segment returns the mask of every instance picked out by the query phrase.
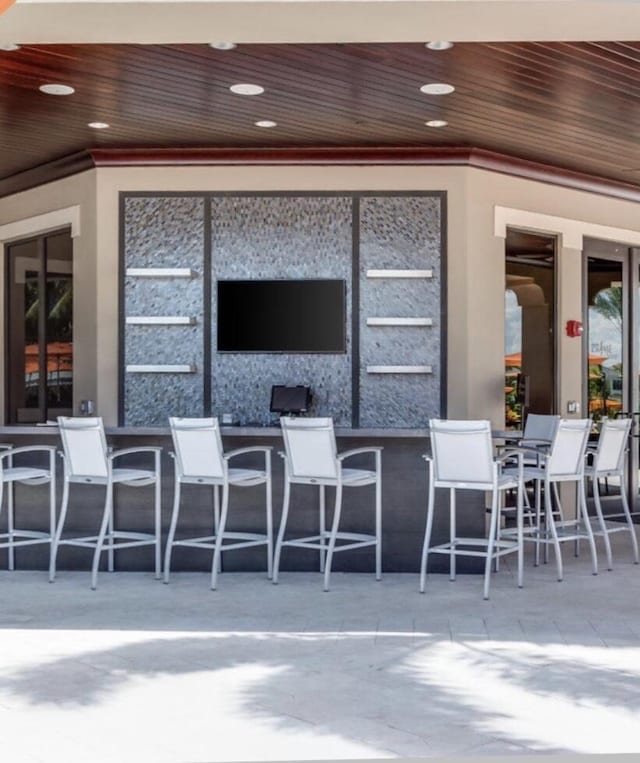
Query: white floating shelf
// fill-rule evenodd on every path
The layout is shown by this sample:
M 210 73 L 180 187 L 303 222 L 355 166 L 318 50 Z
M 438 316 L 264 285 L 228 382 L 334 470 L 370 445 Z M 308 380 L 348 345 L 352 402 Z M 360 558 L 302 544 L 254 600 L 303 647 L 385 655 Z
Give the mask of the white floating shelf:
M 126 319 L 126 324 L 131 325 L 193 325 L 197 322 L 195 318 L 187 316 L 128 316 Z
M 190 374 L 196 372 L 196 366 L 192 364 L 190 365 L 126 365 L 126 373 L 177 373 Z
M 432 326 L 433 322 L 431 318 L 422 318 L 384 317 L 371 317 L 366 320 L 367 326 L 418 326 L 422 327 L 427 326 Z
M 432 373 L 432 367 L 427 365 L 372 365 L 366 367 L 367 373 L 372 374 L 428 374 Z
M 404 270 L 390 269 L 383 269 L 381 270 L 367 270 L 366 273 L 367 278 L 401 278 L 424 279 L 428 279 L 433 277 L 433 270 L 414 270 L 408 269 Z
M 126 275 L 134 277 L 173 278 L 192 278 L 194 275 L 194 270 L 187 268 L 126 268 Z

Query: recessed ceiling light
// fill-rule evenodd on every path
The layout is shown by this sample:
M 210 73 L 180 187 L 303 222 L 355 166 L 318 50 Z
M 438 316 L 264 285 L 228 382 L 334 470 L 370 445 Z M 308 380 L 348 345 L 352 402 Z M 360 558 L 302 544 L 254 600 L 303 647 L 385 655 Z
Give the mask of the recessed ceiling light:
M 258 85 L 242 83 L 230 86 L 230 91 L 236 94 L 247 95 L 258 95 L 264 93 L 264 88 Z
M 98 130 L 105 129 L 109 128 L 110 126 L 108 123 L 104 122 L 99 122 L 95 121 L 97 122 L 92 122 L 88 123 L 88 127 Z
M 453 43 L 448 41 L 443 41 L 440 40 L 436 41 L 431 41 L 426 43 L 425 46 L 429 49 L 438 51 L 445 50 L 449 49 L 453 47 Z
M 19 50 L 20 49 L 20 45 L 12 43 L 0 43 L 0 51 L 10 52 Z
M 440 95 L 449 94 L 455 91 L 455 87 L 449 84 L 443 83 L 429 83 L 431 84 L 426 84 L 420 87 L 420 91 L 425 94 Z
M 209 43 L 209 46 L 214 49 L 223 51 L 235 49 L 237 46 L 237 44 L 229 41 L 217 41 Z
M 255 122 L 255 125 L 259 127 L 266 128 L 272 128 L 277 126 L 277 122 L 270 120 L 260 120 Z
M 46 84 L 39 87 L 40 91 L 46 94 L 62 96 L 70 95 L 74 93 L 75 91 L 73 87 L 61 84 Z
M 448 124 L 448 122 L 444 120 L 440 120 L 436 119 L 434 120 L 430 120 L 425 122 L 425 125 L 429 127 L 436 128 L 446 127 Z

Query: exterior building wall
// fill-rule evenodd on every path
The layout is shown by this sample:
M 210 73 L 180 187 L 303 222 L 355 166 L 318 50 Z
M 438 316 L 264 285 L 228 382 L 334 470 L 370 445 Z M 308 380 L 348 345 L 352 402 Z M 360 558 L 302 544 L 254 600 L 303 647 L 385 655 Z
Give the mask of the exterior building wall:
M 0 254 L 4 243 L 8 243 L 2 233 L 4 225 L 8 229 L 13 223 L 25 220 L 29 233 L 20 234 L 18 238 L 25 238 L 45 231 L 36 220 L 29 227 L 29 219 L 67 208 L 79 206 L 79 232 L 73 239 L 74 341 L 74 367 L 73 390 L 74 408 L 77 412 L 81 399 L 97 400 L 98 394 L 97 375 L 97 305 L 96 254 L 97 248 L 96 171 L 89 171 L 5 198 L 0 199 Z M 5 263 L 3 255 L 0 274 L 0 314 L 5 315 Z M 4 371 L 3 366 L 0 371 L 0 421 L 5 422 L 5 394 Z M 0 357 L 4 358 L 6 336 L 4 328 L 0 333 Z
M 495 235 L 494 220 L 497 205 L 572 220 L 574 228 L 595 224 L 640 233 L 637 204 L 608 197 L 465 167 L 346 167 L 264 167 L 106 168 L 87 172 L 0 200 L 0 233 L 5 224 L 78 203 L 81 210 L 81 234 L 74 242 L 76 361 L 74 400 L 96 399 L 98 411 L 111 426 L 118 421 L 118 238 L 119 192 L 125 191 L 443 191 L 447 193 L 448 308 L 447 329 L 447 414 L 451 417 L 488 417 L 499 427 L 503 420 L 504 241 Z M 581 319 L 581 285 L 578 253 L 581 245 L 564 238 L 560 230 L 558 254 L 559 309 L 558 313 L 559 411 L 565 413 L 567 400 L 581 398 L 581 366 L 579 341 L 561 336 L 565 319 Z

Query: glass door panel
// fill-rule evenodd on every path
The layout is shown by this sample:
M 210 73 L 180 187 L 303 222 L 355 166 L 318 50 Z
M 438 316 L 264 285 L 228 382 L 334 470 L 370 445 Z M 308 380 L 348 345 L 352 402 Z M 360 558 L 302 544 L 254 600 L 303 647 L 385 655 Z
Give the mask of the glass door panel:
M 522 428 L 527 413 L 553 414 L 555 406 L 555 345 L 553 328 L 555 317 L 555 237 L 510 229 L 507 232 L 505 251 L 506 258 L 505 273 L 505 424 L 507 428 Z
M 46 287 L 46 354 L 46 387 L 48 418 L 54 418 L 59 415 L 63 415 L 72 410 L 73 354 L 73 335 L 72 328 L 73 306 L 72 271 L 72 255 L 68 233 L 48 237 L 46 243 L 46 260 L 47 264 Z
M 624 262 L 589 256 L 587 272 L 587 295 L 588 301 L 587 324 L 587 388 L 589 413 L 595 422 L 605 418 L 614 418 L 627 409 L 624 383 L 626 370 L 624 332 L 625 305 L 627 290 L 624 284 Z
M 9 314 L 9 403 L 11 412 L 10 423 L 26 423 L 42 421 L 44 414 L 44 404 L 40 392 L 40 378 L 43 365 L 42 346 L 40 339 L 41 318 L 39 294 L 41 285 L 42 265 L 42 247 L 37 239 L 16 244 L 9 247 L 9 298 L 8 302 Z
M 588 413 L 594 421 L 594 441 L 598 423 L 605 419 L 612 419 L 629 414 L 629 378 L 628 323 L 630 293 L 628 279 L 629 248 L 622 245 L 606 242 L 585 240 L 586 263 L 585 290 L 585 385 Z M 620 513 L 620 480 L 616 478 L 600 479 L 599 489 L 604 513 Z M 590 511 L 594 510 L 589 496 Z
M 72 414 L 73 350 L 72 240 L 69 233 L 64 231 L 8 245 L 7 311 L 8 315 L 7 330 L 8 363 L 7 386 L 8 421 L 12 424 L 23 424 L 43 422 L 58 415 Z

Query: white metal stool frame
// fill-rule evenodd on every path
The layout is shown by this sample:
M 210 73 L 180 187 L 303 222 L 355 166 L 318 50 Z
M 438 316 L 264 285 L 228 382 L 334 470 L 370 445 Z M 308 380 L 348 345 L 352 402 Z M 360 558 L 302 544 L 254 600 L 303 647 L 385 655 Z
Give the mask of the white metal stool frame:
M 224 551 L 266 545 L 267 555 L 267 578 L 272 579 L 273 537 L 271 457 L 272 446 L 249 446 L 224 453 L 218 420 L 214 418 L 197 419 L 171 417 L 169 421 L 175 452 L 170 454 L 174 460 L 175 479 L 173 509 L 165 553 L 164 572 L 164 582 L 169 583 L 171 555 L 174 546 L 214 549 L 210 588 L 216 591 L 218 574 L 221 568 L 221 555 Z M 180 508 L 181 484 L 206 485 L 213 487 L 214 509 L 214 535 L 175 540 L 175 536 Z M 226 530 L 229 507 L 229 488 L 258 486 L 265 484 L 266 533 L 230 532 Z M 232 458 L 250 453 L 264 453 L 265 470 L 230 468 L 229 463 Z M 222 488 L 222 505 L 220 511 L 220 488 Z M 237 541 L 224 544 L 226 540 Z
M 0 533 L 0 548 L 8 548 L 8 569 L 12 571 L 15 567 L 15 548 L 46 543 L 52 544 L 55 536 L 56 528 L 56 499 L 55 446 L 25 446 L 16 448 L 0 444 L 0 511 L 2 510 L 4 488 L 7 484 L 7 533 Z M 14 486 L 16 482 L 26 485 L 49 485 L 49 532 L 42 531 L 15 528 Z M 14 466 L 13 457 L 17 455 L 35 453 L 49 453 L 49 468 Z
M 99 565 L 102 551 L 108 551 L 108 571 L 114 571 L 114 553 L 121 549 L 153 545 L 154 549 L 156 580 L 161 578 L 161 468 L 160 457 L 162 448 L 157 446 L 135 447 L 111 451 L 107 447 L 102 418 L 58 417 L 58 424 L 63 446 L 64 482 L 60 516 L 52 549 L 49 576 L 50 583 L 55 580 L 57 552 L 60 544 L 94 549 L 91 573 L 91 589 L 96 590 Z M 71 483 L 78 484 L 106 485 L 106 492 L 103 514 L 98 535 L 68 538 L 61 538 L 68 508 L 69 492 Z M 113 489 L 116 484 L 137 487 L 154 486 L 154 533 L 120 531 L 114 528 Z M 114 467 L 114 461 L 124 456 L 138 453 L 154 454 L 154 470 Z
M 525 467 L 524 472 L 524 481 L 536 480 L 536 527 L 526 527 L 524 541 L 536 542 L 536 563 L 539 558 L 539 544 L 553 545 L 556 560 L 558 581 L 563 581 L 563 565 L 560 546 L 562 542 L 571 541 L 578 542 L 582 539 L 588 539 L 592 560 L 592 571 L 595 576 L 598 571 L 597 555 L 591 523 L 587 510 L 584 475 L 585 471 L 585 457 L 588 439 L 592 424 L 591 419 L 561 419 L 549 451 L 540 455 L 541 463 L 540 467 Z M 563 519 L 559 521 L 555 519 L 551 501 L 551 491 L 558 482 L 570 483 L 575 482 L 577 487 L 577 510 L 575 519 Z M 544 530 L 542 523 L 541 487 L 544 483 Z
M 522 452 L 524 457 L 524 469 L 529 466 L 540 467 L 541 463 L 540 457 L 542 453 L 547 453 L 552 443 L 561 418 L 559 415 L 529 413 L 526 418 L 524 430 L 521 438 L 518 438 L 514 444 L 506 447 L 516 448 L 518 452 Z M 524 502 L 523 517 L 527 522 L 530 528 L 539 523 L 540 518 L 535 507 L 531 507 L 525 478 L 523 497 Z M 559 522 L 564 520 L 562 507 L 556 483 L 552 483 L 555 506 L 554 511 Z M 517 465 L 511 466 L 505 463 L 502 474 L 517 473 Z M 502 507 L 501 512 L 503 516 L 511 516 L 514 512 L 511 507 Z M 539 546 L 536 546 L 536 553 L 535 566 L 539 565 Z M 545 545 L 545 564 L 548 560 L 548 545 Z M 501 529 L 499 521 L 498 526 L 498 538 L 501 538 Z M 499 568 L 499 559 L 496 559 L 496 572 Z M 499 452 L 505 449 L 500 447 Z M 534 459 L 532 464 L 530 458 Z
M 596 448 L 588 448 L 587 452 L 593 454 L 593 463 L 585 467 L 585 477 L 592 480 L 594 502 L 596 513 L 596 523 L 592 529 L 595 536 L 603 536 L 608 570 L 613 568 L 611 544 L 608 536 L 613 532 L 630 531 L 634 564 L 638 564 L 640 560 L 635 528 L 631 516 L 625 486 L 625 454 L 632 423 L 631 418 L 610 420 L 606 418 L 603 422 Z M 623 512 L 613 516 L 625 518 L 626 523 L 610 522 L 611 515 L 604 516 L 600 499 L 599 478 L 619 477 L 620 483 L 620 494 Z
M 419 591 L 424 594 L 429 553 L 448 554 L 450 562 L 450 580 L 454 581 L 456 577 L 456 556 L 485 557 L 484 600 L 489 598 L 491 562 L 506 554 L 517 552 L 518 566 L 518 587 L 523 588 L 523 452 L 515 453 L 518 460 L 518 474 L 501 475 L 500 466 L 515 455 L 512 451 L 507 451 L 498 459 L 493 458 L 490 422 L 486 420 L 472 421 L 438 420 L 433 418 L 430 422 L 432 456 L 424 455 L 428 465 L 429 482 L 427 518 L 421 561 Z M 458 536 L 456 530 L 456 489 L 469 489 L 492 493 L 491 511 L 488 538 L 466 537 Z M 438 487 L 450 490 L 450 540 L 434 546 L 430 546 L 435 510 L 435 491 Z M 517 515 L 516 540 L 505 539 L 498 536 L 498 526 L 500 510 L 500 496 L 502 491 L 517 488 Z M 474 550 L 483 546 L 486 550 Z
M 280 420 L 286 452 L 280 454 L 284 461 L 285 477 L 282 515 L 275 549 L 273 583 L 278 583 L 280 559 L 283 546 L 316 549 L 320 551 L 320 572 L 324 574 L 323 591 L 329 591 L 331 567 L 334 553 L 375 545 L 375 580 L 381 580 L 381 453 L 383 448 L 379 446 L 370 446 L 337 453 L 335 436 L 332 418 L 314 418 L 300 419 L 284 416 Z M 319 513 L 319 534 L 285 541 L 284 537 L 290 506 L 291 484 L 315 485 L 319 487 L 320 504 Z M 359 486 L 375 485 L 375 534 L 339 532 L 339 526 L 343 505 L 343 488 Z M 345 468 L 342 463 L 353 456 L 368 453 L 375 454 L 375 471 Z M 334 486 L 336 491 L 333 520 L 331 530 L 326 530 L 325 486 Z M 337 541 L 348 541 L 343 545 L 337 545 Z

